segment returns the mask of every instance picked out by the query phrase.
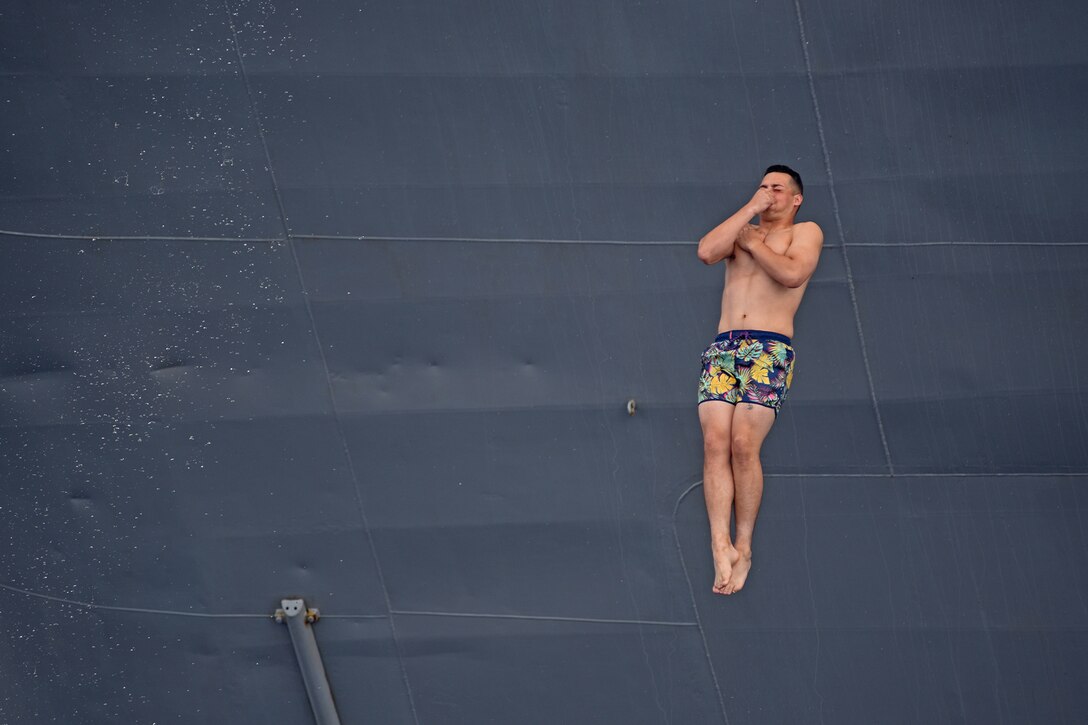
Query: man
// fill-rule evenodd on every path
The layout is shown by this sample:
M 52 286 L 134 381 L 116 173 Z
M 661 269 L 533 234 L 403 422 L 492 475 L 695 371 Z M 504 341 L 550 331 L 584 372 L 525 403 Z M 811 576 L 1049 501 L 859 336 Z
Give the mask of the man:
M 699 391 L 699 416 L 704 438 L 704 488 L 715 568 L 714 593 L 730 595 L 743 588 L 752 565 L 752 538 L 763 489 L 760 449 L 774 422 L 792 380 L 794 355 L 792 343 L 794 316 L 817 264 L 823 241 L 823 231 L 813 222 L 794 223 L 803 195 L 803 185 L 799 174 L 785 165 L 769 166 L 758 189 L 748 203 L 704 236 L 698 244 L 698 258 L 708 266 L 726 260 L 719 334 L 702 356 L 703 368 Z M 730 537 L 730 517 L 735 508 L 735 541 Z M 749 223 L 758 215 L 758 224 Z

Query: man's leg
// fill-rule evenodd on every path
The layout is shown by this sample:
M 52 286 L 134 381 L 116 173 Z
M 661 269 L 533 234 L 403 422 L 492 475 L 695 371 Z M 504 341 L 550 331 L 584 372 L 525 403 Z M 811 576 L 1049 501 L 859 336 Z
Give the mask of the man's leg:
M 731 428 L 731 464 L 735 489 L 736 529 L 735 549 L 737 553 L 724 593 L 731 594 L 743 588 L 752 563 L 752 542 L 755 524 L 763 493 L 763 473 L 759 456 L 761 447 L 775 420 L 774 410 L 760 405 L 741 403 L 736 406 Z
M 698 408 L 704 441 L 704 473 L 703 486 L 710 527 L 712 551 L 715 567 L 714 593 L 724 594 L 730 580 L 733 564 L 739 556 L 731 541 L 730 530 L 730 520 L 734 497 L 734 482 L 731 461 L 732 439 L 731 423 L 734 415 L 734 405 L 721 401 L 708 401 L 700 404 Z

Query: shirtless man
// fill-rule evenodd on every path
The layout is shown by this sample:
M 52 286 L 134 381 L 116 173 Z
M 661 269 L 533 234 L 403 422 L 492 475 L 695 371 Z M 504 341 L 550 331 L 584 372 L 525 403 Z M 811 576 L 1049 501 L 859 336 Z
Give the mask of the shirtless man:
M 823 231 L 814 223 L 793 221 L 803 198 L 803 184 L 798 174 L 788 167 L 777 165 L 768 168 L 758 190 L 749 202 L 699 240 L 698 258 L 708 266 L 726 260 L 719 335 L 703 354 L 698 409 L 704 440 L 704 489 L 715 568 L 714 593 L 730 595 L 742 589 L 752 565 L 752 538 L 764 487 L 759 451 L 775 420 L 792 380 L 794 353 L 791 343 L 795 315 L 818 260 L 823 241 Z M 730 518 L 735 507 L 735 542 L 730 535 Z M 749 223 L 758 215 L 758 225 Z

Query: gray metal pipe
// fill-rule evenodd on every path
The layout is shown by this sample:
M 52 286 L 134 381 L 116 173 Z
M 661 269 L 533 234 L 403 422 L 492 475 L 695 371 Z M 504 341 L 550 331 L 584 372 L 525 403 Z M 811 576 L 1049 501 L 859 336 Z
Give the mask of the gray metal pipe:
M 317 725 L 340 725 L 340 721 L 334 702 L 319 649 L 310 624 L 316 622 L 319 616 L 316 609 L 306 609 L 304 599 L 285 599 L 281 601 L 282 610 L 277 610 L 275 616 L 278 622 L 286 621 L 311 706 Z

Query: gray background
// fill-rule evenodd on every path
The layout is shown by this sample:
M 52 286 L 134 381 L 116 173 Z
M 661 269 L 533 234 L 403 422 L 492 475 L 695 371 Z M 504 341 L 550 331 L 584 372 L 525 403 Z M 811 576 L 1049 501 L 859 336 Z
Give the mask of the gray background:
M 307 723 L 311 716 L 286 628 L 268 619 L 282 597 L 299 595 L 325 615 L 314 628 L 345 723 L 1080 723 L 1088 703 L 1088 426 L 1086 344 L 1088 250 L 1081 233 L 1088 6 L 1077 2 L 655 1 L 188 3 L 10 1 L 0 9 L 0 507 L 1 723 Z M 797 379 L 763 454 L 768 475 L 752 579 L 738 597 L 713 597 L 694 398 L 700 352 L 714 334 L 722 271 L 698 264 L 693 241 L 747 200 L 767 164 L 790 163 L 806 178 L 803 217 L 821 223 L 828 243 L 796 324 Z

